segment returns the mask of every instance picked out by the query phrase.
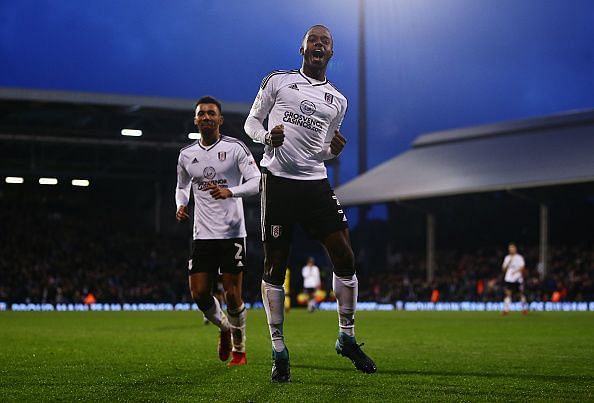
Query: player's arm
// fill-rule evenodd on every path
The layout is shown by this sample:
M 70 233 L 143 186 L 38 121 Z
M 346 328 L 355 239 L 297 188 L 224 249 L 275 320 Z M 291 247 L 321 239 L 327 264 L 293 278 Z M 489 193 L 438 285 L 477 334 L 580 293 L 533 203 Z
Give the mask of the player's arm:
M 506 272 L 509 265 L 508 262 L 508 257 L 507 255 L 504 259 L 503 263 L 502 264 L 502 272 Z
M 329 126 L 328 131 L 322 152 L 321 153 L 322 160 L 326 160 L 334 158 L 340 154 L 344 148 L 346 144 L 347 140 L 340 132 L 340 128 L 345 116 L 347 107 L 345 103 L 340 112 L 331 123 Z
M 237 151 L 238 156 L 237 159 L 237 164 L 242 176 L 246 180 L 241 184 L 229 189 L 234 197 L 247 197 L 255 195 L 259 193 L 259 189 L 261 174 L 254 159 L 252 154 L 248 150 L 238 146 Z
M 277 125 L 269 131 L 264 128 L 263 123 L 270 112 L 276 100 L 276 92 L 274 89 L 274 78 L 267 76 L 263 81 L 260 89 L 255 99 L 249 114 L 244 125 L 245 132 L 256 142 L 275 147 L 282 145 L 284 141 L 284 129 L 282 125 Z
M 241 184 L 237 186 L 230 188 L 220 187 L 214 183 L 209 183 L 202 191 L 208 191 L 212 197 L 216 200 L 222 200 L 233 197 L 245 197 L 257 194 L 259 191 L 259 184 L 260 180 L 259 176 L 257 177 L 253 177 L 247 180 Z
M 213 183 L 209 184 L 204 190 L 209 192 L 214 199 L 225 199 L 231 197 L 247 197 L 259 193 L 259 185 L 261 174 L 251 153 L 242 147 L 238 147 L 236 161 L 237 159 L 237 167 L 241 173 L 243 178 L 246 178 L 244 182 L 236 186 L 229 188 L 219 187 Z
M 191 177 L 184 167 L 183 164 L 183 157 L 181 153 L 178 159 L 177 170 L 177 182 L 175 194 L 176 204 L 177 208 L 176 215 L 176 219 L 180 222 L 185 221 L 189 219 L 189 215 L 187 211 L 187 206 L 189 201 L 191 184 Z

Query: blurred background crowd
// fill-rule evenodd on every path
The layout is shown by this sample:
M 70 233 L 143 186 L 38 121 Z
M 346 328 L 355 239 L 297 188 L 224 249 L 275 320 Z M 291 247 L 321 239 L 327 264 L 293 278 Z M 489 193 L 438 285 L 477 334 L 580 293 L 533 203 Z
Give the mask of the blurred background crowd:
M 123 201 L 107 205 L 104 198 L 93 198 L 83 192 L 39 192 L 35 195 L 5 191 L 0 194 L 0 221 L 2 226 L 0 248 L 0 301 L 65 303 L 80 302 L 190 302 L 186 273 L 190 242 L 190 227 L 174 224 L 170 232 L 157 234 L 146 219 L 147 212 Z M 359 300 L 391 303 L 399 301 L 499 301 L 502 297 L 502 279 L 501 265 L 506 252 L 506 243 L 478 247 L 470 243 L 464 248 L 438 248 L 436 259 L 437 270 L 432 281 L 427 280 L 423 250 L 399 245 L 397 233 L 392 236 L 386 228 L 390 222 L 376 221 L 356 227 L 352 232 L 360 280 Z M 527 266 L 526 290 L 529 301 L 594 301 L 594 249 L 588 240 L 583 243 L 556 244 L 551 247 L 548 273 L 544 276 L 539 266 L 537 246 L 533 244 L 519 244 Z M 260 285 L 263 257 L 258 235 L 257 208 L 248 203 L 248 227 L 250 232 L 248 251 L 249 268 L 245 278 L 244 292 L 246 302 L 260 301 Z M 291 294 L 294 299 L 302 290 L 301 268 L 309 255 L 314 256 L 322 274 L 322 287 L 330 291 L 332 272 L 323 250 L 311 241 L 301 238 L 293 251 L 291 263 Z

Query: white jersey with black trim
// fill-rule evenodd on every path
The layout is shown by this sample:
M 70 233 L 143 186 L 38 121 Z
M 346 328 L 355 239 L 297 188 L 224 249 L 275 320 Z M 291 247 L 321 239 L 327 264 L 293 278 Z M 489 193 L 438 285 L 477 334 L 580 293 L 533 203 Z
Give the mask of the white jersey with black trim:
M 275 71 L 264 78 L 245 124 L 245 132 L 256 141 L 265 144 L 265 137 L 268 131 L 263 125 L 264 120 L 268 117 L 268 130 L 280 124 L 284 125 L 284 143 L 278 147 L 266 146 L 261 165 L 274 175 L 292 179 L 313 180 L 327 178 L 327 172 L 323 161 L 336 157 L 330 151 L 330 144 L 335 130 L 339 130 L 347 109 L 347 100 L 328 80 L 318 81 L 303 74 L 302 70 L 292 70 L 290 71 Z
M 260 172 L 251 153 L 245 144 L 237 139 L 221 135 L 220 139 L 215 143 L 207 147 L 203 146 L 199 140 L 181 150 L 178 159 L 177 176 L 176 202 L 178 210 L 181 205 L 188 206 L 190 185 L 194 196 L 194 220 L 193 239 L 228 239 L 246 237 L 242 198 L 238 197 L 233 197 L 222 200 L 215 200 L 208 192 L 203 190 L 210 183 L 214 183 L 220 187 L 226 187 L 233 191 L 233 188 L 241 185 L 242 181 L 260 177 Z
M 524 268 L 525 264 L 524 258 L 519 254 L 512 255 L 507 255 L 504 259 L 502 266 L 505 271 L 504 281 L 511 283 L 523 283 L 523 274 L 522 269 Z

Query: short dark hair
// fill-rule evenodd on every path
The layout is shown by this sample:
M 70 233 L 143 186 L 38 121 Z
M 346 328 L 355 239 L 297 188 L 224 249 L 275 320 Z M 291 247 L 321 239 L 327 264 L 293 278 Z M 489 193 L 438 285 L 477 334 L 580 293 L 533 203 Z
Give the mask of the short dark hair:
M 218 100 L 211 96 L 202 96 L 196 103 L 195 108 L 196 108 L 201 104 L 215 104 L 219 110 L 219 114 L 222 114 L 222 109 L 221 104 Z
M 331 42 L 332 44 L 332 49 L 333 47 L 333 38 L 332 33 L 328 27 L 322 24 L 316 24 L 311 26 L 305 31 L 305 32 L 302 38 L 302 44 L 307 37 L 308 32 L 312 29 L 318 27 L 327 30 L 330 35 Z

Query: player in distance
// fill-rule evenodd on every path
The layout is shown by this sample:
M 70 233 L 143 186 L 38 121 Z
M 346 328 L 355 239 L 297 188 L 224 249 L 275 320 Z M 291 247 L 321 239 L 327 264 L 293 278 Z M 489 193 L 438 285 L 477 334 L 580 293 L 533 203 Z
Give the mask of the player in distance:
M 519 294 L 522 305 L 522 314 L 528 314 L 528 306 L 524 291 L 525 262 L 523 256 L 518 253 L 517 247 L 513 242 L 508 245 L 508 254 L 504 259 L 502 266 L 502 270 L 504 273 L 504 307 L 503 314 L 508 316 L 512 299 L 512 297 L 514 292 Z

